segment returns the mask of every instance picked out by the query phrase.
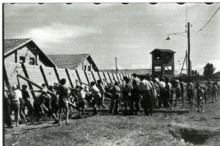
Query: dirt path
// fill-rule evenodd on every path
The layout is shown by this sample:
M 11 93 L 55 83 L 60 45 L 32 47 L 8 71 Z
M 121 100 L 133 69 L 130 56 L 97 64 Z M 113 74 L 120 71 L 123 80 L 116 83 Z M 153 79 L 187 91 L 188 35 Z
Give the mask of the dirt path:
M 101 114 L 98 116 L 88 116 L 84 119 L 71 119 L 69 125 L 65 125 L 64 120 L 61 126 L 52 125 L 52 121 L 27 124 L 17 128 L 10 129 L 6 128 L 5 137 L 5 144 L 8 145 L 18 146 L 31 145 L 49 145 L 53 146 L 64 145 L 83 145 L 104 146 L 102 145 L 111 146 L 127 146 L 131 145 L 135 146 L 150 145 L 164 145 L 168 146 L 185 145 L 220 145 L 220 102 L 216 103 L 208 103 L 204 113 L 197 112 L 196 107 L 192 108 L 190 113 L 179 114 L 175 113 L 171 113 L 167 115 L 163 113 L 156 113 L 152 116 L 134 116 L 112 115 L 105 113 Z M 189 107 L 187 106 L 182 108 L 189 109 Z

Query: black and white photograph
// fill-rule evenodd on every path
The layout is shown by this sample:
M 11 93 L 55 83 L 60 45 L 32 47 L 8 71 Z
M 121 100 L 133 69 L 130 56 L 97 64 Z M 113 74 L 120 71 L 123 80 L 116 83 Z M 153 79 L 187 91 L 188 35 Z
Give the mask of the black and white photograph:
M 220 9 L 220 2 L 207 3 L 203 2 L 94 2 L 79 2 L 67 3 L 63 2 L 27 3 L 2 3 L 2 99 L 2 145 L 9 146 L 117 146 L 190 146 L 194 145 L 215 146 L 220 146 Z

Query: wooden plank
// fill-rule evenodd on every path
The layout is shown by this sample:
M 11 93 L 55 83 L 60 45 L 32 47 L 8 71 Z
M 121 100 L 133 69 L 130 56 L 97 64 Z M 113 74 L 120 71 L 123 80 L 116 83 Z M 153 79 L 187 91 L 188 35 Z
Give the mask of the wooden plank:
M 29 78 L 29 79 L 39 85 L 46 84 L 42 74 L 39 66 L 29 65 L 25 65 Z M 38 88 L 34 87 L 33 86 L 33 90 L 38 90 Z M 36 94 L 38 94 L 37 92 Z
M 62 78 L 66 79 L 66 85 L 67 87 L 71 87 L 71 86 L 70 82 L 66 73 L 66 70 L 62 68 L 56 68 L 57 70 L 57 74 L 58 72 L 59 79 L 64 79 Z
M 119 78 L 118 79 L 120 84 L 124 83 L 123 82 L 123 78 L 122 80 L 121 74 L 120 75 L 119 73 L 115 75 Z
M 112 83 L 111 82 L 111 81 L 107 72 L 103 72 L 103 74 L 108 84 Z
M 24 77 L 25 75 L 23 69 L 20 63 L 5 63 L 5 69 L 8 79 L 8 81 L 10 86 L 15 85 L 19 85 L 21 89 L 22 84 L 23 85 L 27 85 L 25 86 L 29 87 L 28 83 L 26 81 L 18 79 L 17 76 L 19 74 L 23 75 Z M 30 96 L 31 102 L 32 104 L 33 102 L 33 100 L 34 98 L 29 89 L 28 87 L 27 90 Z
M 68 69 L 66 68 L 65 70 L 69 81 L 72 88 L 74 87 L 74 86 L 70 77 L 70 75 Z
M 24 72 L 22 68 L 21 64 L 17 63 L 5 63 L 5 68 L 8 79 L 10 86 L 14 85 L 18 85 L 17 76 L 17 74 L 20 74 L 24 76 Z M 26 83 L 27 86 L 28 84 L 25 82 L 23 82 L 24 85 Z M 22 84 L 22 82 L 20 83 Z
M 97 72 L 97 73 L 99 76 L 104 86 L 108 86 L 107 85 L 106 81 L 103 80 L 106 80 L 104 76 L 103 72 Z
M 101 80 L 99 76 L 98 72 L 93 72 L 92 70 L 92 73 L 97 83 L 98 80 Z
M 56 75 L 53 67 L 48 67 L 42 66 L 43 69 L 47 80 L 48 81 L 48 85 L 54 85 L 54 83 L 59 83 L 59 82 Z
M 112 73 L 113 76 L 115 81 L 117 81 L 119 83 L 120 82 L 116 74 L 117 73 Z
M 72 70 L 68 69 L 69 75 L 72 83 L 74 87 L 77 85 L 76 80 L 80 80 L 77 75 L 76 70 Z
M 81 82 L 88 84 L 90 84 L 87 80 L 86 76 L 85 75 L 84 71 L 80 70 L 77 70 L 78 74 L 80 78 Z
M 113 76 L 113 73 L 108 73 L 109 75 L 109 77 L 112 83 L 114 84 L 115 82 L 115 80 Z
M 123 75 L 121 73 L 119 74 L 118 75 L 121 81 L 122 79 L 123 81 Z
M 93 77 L 92 72 L 88 71 L 85 71 L 86 75 L 87 75 L 88 81 L 89 83 L 94 82 L 96 82 Z

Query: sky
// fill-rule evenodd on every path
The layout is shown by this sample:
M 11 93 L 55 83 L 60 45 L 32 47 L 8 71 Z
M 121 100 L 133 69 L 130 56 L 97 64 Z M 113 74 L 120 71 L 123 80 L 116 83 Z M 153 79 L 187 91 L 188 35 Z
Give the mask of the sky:
M 126 5 L 119 3 L 102 3 L 98 5 L 90 3 L 79 3 L 67 4 L 63 3 L 27 4 L 4 4 L 3 9 L 4 19 L 4 28 L 3 30 L 5 39 L 22 38 L 30 38 L 47 54 L 90 54 L 99 69 L 115 69 L 115 57 L 117 57 L 118 69 L 147 69 L 151 68 L 151 57 L 150 52 L 156 48 L 165 49 L 170 49 L 175 51 L 175 69 L 179 72 L 182 66 L 186 51 L 188 47 L 187 38 L 187 22 L 190 22 L 190 40 L 192 68 L 202 74 L 204 66 L 208 63 L 212 63 L 216 69 L 215 72 L 220 71 L 220 9 L 207 25 L 203 27 L 213 15 L 220 6 L 220 3 L 215 3 L 211 5 L 207 5 L 203 3 L 189 3 L 182 5 L 175 3 L 161 3 L 154 5 L 147 3 L 130 3 Z M 184 32 L 180 35 L 169 35 L 175 33 Z M 168 35 L 171 39 L 166 41 Z

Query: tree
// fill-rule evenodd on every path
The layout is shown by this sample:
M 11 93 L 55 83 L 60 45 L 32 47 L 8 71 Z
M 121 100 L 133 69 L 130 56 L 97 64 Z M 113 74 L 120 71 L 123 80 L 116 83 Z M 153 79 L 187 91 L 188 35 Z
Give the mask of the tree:
M 192 75 L 196 74 L 195 73 L 194 69 L 193 71 L 192 69 Z
M 215 70 L 214 66 L 212 65 L 214 64 L 209 63 L 208 62 L 204 68 L 204 73 L 203 73 L 206 79 L 207 79 L 211 78 Z
M 196 71 L 195 69 L 194 74 L 197 75 L 197 70 Z
M 199 72 L 198 71 L 196 77 L 198 80 L 200 76 Z

